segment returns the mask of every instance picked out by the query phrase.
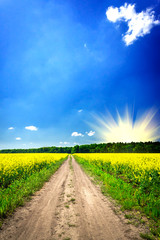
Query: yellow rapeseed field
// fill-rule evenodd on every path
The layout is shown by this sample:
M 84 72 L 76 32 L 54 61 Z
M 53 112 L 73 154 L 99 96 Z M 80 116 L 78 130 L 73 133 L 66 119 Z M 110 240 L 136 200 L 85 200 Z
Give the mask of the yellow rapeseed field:
M 0 186 L 2 187 L 6 187 L 15 180 L 22 179 L 20 178 L 25 178 L 36 172 L 40 170 L 44 167 L 48 168 L 55 163 L 61 159 L 66 157 L 69 154 L 65 154 L 59 153 L 58 154 L 52 153 L 18 153 L 16 154 L 0 154 Z
M 81 158 L 86 159 L 88 162 L 100 167 L 108 172 L 112 173 L 113 172 L 117 174 L 121 174 L 138 183 L 142 181 L 142 179 L 147 178 L 148 181 L 152 181 L 153 178 L 159 176 L 160 178 L 160 154 L 154 153 L 90 153 L 84 154 L 86 153 L 76 154 L 78 153 L 74 154 Z

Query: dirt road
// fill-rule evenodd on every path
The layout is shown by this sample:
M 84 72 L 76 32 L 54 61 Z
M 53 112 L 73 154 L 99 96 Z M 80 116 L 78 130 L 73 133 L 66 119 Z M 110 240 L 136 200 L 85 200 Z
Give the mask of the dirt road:
M 74 240 L 118 240 L 137 239 L 141 239 L 139 236 L 138 229 L 132 225 L 127 225 L 124 217 L 114 214 L 112 203 L 105 197 L 101 193 L 98 187 L 94 185 L 86 174 L 82 170 L 73 158 L 72 161 L 68 159 L 44 186 L 41 190 L 37 192 L 30 202 L 26 203 L 25 207 L 18 208 L 11 218 L 6 220 L 0 232 L 0 239 L 3 240 L 56 240 L 60 239 L 65 240 L 69 239 Z

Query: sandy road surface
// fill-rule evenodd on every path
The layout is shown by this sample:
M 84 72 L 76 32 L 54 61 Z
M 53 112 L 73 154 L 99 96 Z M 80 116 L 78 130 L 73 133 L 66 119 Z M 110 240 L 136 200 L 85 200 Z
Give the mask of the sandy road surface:
M 81 169 L 72 157 L 72 161 L 68 159 L 44 186 L 41 190 L 37 192 L 30 202 L 26 203 L 24 207 L 17 209 L 13 216 L 5 222 L 0 233 L 0 239 L 7 240 L 56 240 L 60 239 L 65 240 L 69 239 L 74 240 L 117 240 L 140 239 L 138 229 L 131 225 L 127 225 L 124 218 L 116 215 L 113 210 L 112 204 L 101 193 L 98 187 L 94 185 L 86 174 Z

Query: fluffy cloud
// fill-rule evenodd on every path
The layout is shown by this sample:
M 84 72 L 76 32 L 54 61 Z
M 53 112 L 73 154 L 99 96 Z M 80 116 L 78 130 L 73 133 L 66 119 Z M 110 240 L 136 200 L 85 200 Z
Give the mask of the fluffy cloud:
M 8 130 L 13 130 L 15 128 L 13 127 L 9 127 Z
M 33 126 L 26 126 L 25 129 L 28 130 L 33 131 L 37 131 L 39 129 L 37 127 Z
M 91 130 L 90 132 L 86 132 L 87 135 L 89 136 L 93 136 L 95 133 L 96 132 Z
M 74 132 L 70 135 L 73 136 L 78 137 L 79 136 L 83 137 L 84 135 L 82 133 Z
M 83 109 L 81 109 L 77 111 L 79 112 L 79 113 L 83 111 Z
M 124 34 L 123 39 L 125 42 L 127 46 L 131 44 L 140 37 L 142 37 L 145 35 L 150 33 L 150 31 L 153 27 L 154 26 L 160 24 L 160 22 L 159 20 L 155 20 L 154 12 L 151 7 L 145 10 L 147 11 L 143 11 L 139 13 L 136 12 L 135 8 L 135 4 L 129 4 L 125 3 L 124 6 L 119 7 L 121 8 L 113 7 L 109 7 L 106 12 L 106 15 L 109 21 L 114 22 L 114 23 L 118 21 L 123 21 L 127 22 L 128 26 L 128 31 Z
M 61 144 L 65 144 L 63 145 L 71 144 L 68 142 L 59 142 Z
M 21 140 L 21 138 L 20 137 L 16 137 L 16 140 Z

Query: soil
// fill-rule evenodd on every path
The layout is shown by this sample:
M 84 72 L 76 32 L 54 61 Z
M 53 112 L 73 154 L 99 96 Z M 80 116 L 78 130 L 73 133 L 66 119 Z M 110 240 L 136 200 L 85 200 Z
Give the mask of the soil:
M 72 160 L 68 159 L 51 178 L 49 182 L 45 183 L 44 187 L 34 195 L 30 201 L 26 203 L 24 207 L 19 207 L 12 216 L 5 220 L 5 221 L 0 232 L 0 239 L 3 240 L 68 240 L 115 240 L 141 239 L 139 235 L 140 229 L 132 225 L 127 224 L 127 219 L 121 214 L 115 214 L 113 203 L 101 193 L 100 188 L 94 184 L 91 180 L 84 172 L 73 157 Z

